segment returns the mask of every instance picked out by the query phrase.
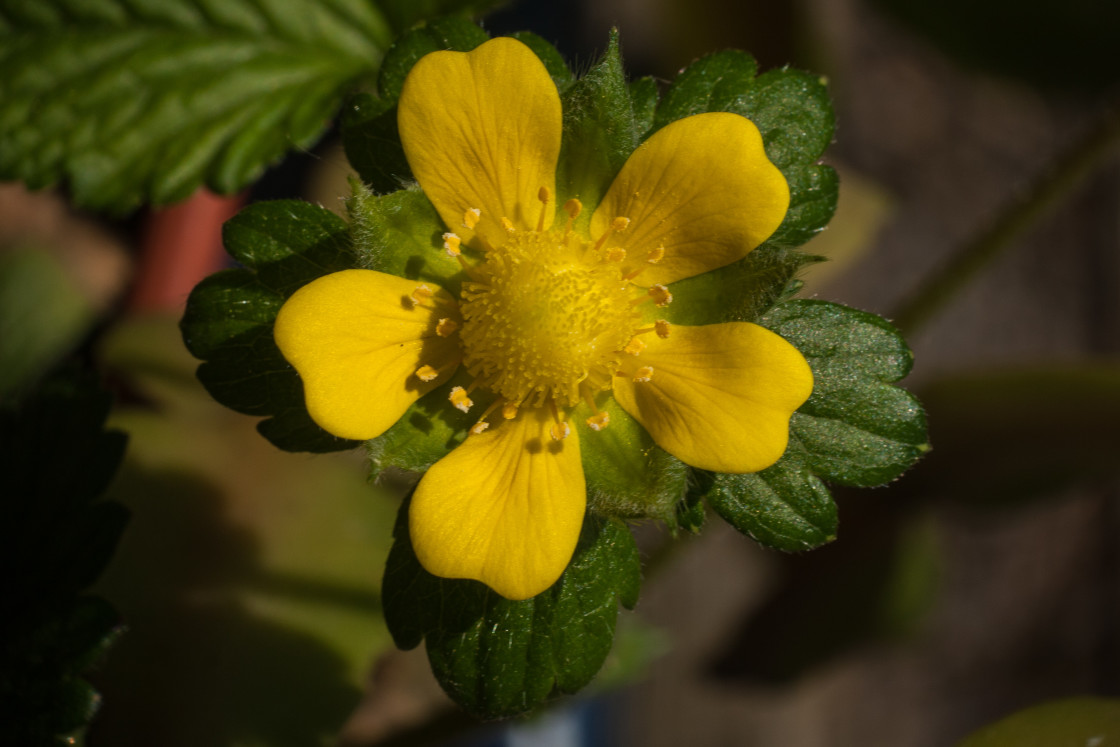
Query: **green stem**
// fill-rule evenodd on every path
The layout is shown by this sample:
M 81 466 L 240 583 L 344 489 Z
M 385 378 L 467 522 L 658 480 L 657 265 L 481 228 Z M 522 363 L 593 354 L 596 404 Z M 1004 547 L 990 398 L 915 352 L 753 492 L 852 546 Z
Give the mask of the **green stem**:
M 1008 206 L 988 229 L 960 248 L 941 269 L 928 278 L 892 315 L 895 325 L 905 333 L 911 334 L 927 322 L 969 282 L 1019 236 L 1079 185 L 1120 142 L 1120 107 L 1109 111 L 1097 126 L 1053 163 L 1016 202 Z

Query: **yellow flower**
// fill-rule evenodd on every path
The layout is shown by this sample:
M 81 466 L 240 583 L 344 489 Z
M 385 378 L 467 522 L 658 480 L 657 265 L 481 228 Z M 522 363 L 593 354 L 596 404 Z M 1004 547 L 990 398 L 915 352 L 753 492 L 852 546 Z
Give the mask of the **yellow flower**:
M 595 403 L 611 395 L 666 451 L 692 466 L 720 472 L 751 473 L 772 465 L 786 449 L 790 416 L 810 395 L 813 376 L 798 350 L 760 325 L 738 322 L 691 327 L 665 321 L 673 282 L 736 262 L 768 238 L 784 218 L 790 197 L 783 175 L 766 158 L 759 132 L 749 120 L 731 113 L 705 113 L 678 120 L 655 133 L 630 156 L 588 221 L 576 194 L 557 206 L 555 176 L 561 146 L 562 116 L 558 91 L 538 58 L 518 40 L 497 38 L 468 53 L 441 51 L 423 57 L 407 77 L 399 102 L 398 122 L 405 153 L 417 181 L 447 226 L 439 249 L 458 259 L 465 277 L 458 299 L 442 288 L 370 270 L 349 270 L 322 277 L 294 293 L 276 317 L 275 341 L 303 379 L 308 410 L 317 424 L 336 436 L 366 440 L 384 433 L 414 402 L 465 368 L 473 383 L 452 389 L 448 406 L 471 411 L 473 395 L 489 401 L 465 440 L 429 469 L 414 492 L 409 517 L 412 544 L 423 567 L 439 577 L 478 579 L 509 599 L 529 598 L 552 586 L 572 558 L 585 511 L 586 491 L 576 416 L 594 432 L 609 427 L 609 415 Z

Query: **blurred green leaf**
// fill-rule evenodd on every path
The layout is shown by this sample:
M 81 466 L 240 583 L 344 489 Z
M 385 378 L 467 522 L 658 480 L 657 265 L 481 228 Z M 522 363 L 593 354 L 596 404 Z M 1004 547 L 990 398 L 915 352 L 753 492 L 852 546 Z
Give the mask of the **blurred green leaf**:
M 958 747 L 1104 747 L 1120 741 L 1120 700 L 1112 699 L 1083 697 L 1050 702 L 1021 711 L 975 733 L 958 744 Z
M 392 645 L 381 618 L 378 577 L 389 549 L 397 496 L 367 483 L 360 453 L 308 456 L 283 453 L 258 437 L 250 421 L 214 402 L 192 375 L 195 362 L 174 336 L 175 320 L 163 315 L 128 319 L 111 330 L 100 352 L 102 361 L 131 396 L 113 411 L 112 422 L 133 434 L 133 446 L 111 494 L 132 509 L 133 522 L 98 588 L 129 620 L 130 631 L 107 661 L 99 678 L 106 704 L 94 726 L 93 743 L 145 747 L 153 734 L 175 734 L 182 744 L 263 744 L 292 747 L 329 743 L 357 703 L 374 657 Z
M 160 204 L 183 199 L 203 183 L 224 194 L 240 190 L 289 149 L 308 147 L 322 134 L 346 89 L 371 80 L 393 32 L 376 5 L 366 0 L 290 0 L 280 5 L 231 0 L 216 5 L 198 0 L 173 0 L 142 4 L 113 0 L 92 3 L 4 0 L 0 5 L 0 67 L 9 72 L 0 82 L 0 177 L 20 179 L 37 188 L 67 180 L 78 205 L 121 212 L 145 202 Z
M 126 441 L 122 433 L 104 430 L 110 397 L 100 389 L 95 377 L 74 368 L 47 378 L 18 401 L 7 400 L 0 408 L 0 465 L 7 485 L 0 507 L 0 567 L 7 571 L 0 581 L 0 597 L 5 600 L 6 612 L 0 619 L 0 744 L 64 745 L 86 725 L 98 708 L 100 697 L 81 677 L 117 636 L 117 615 L 103 600 L 78 596 L 96 580 L 110 560 L 128 520 L 128 513 L 120 504 L 99 499 L 120 464 Z
M 46 251 L 28 248 L 0 252 L 0 397 L 4 397 L 35 380 L 72 348 L 94 320 L 93 310 L 78 290 L 60 263 Z
M 476 581 L 440 579 L 425 572 L 415 557 L 408 534 L 406 501 L 400 512 L 383 584 L 386 622 L 399 648 L 413 648 L 425 638 L 428 655 L 437 679 L 450 696 L 465 709 L 479 717 L 491 719 L 523 714 L 536 708 L 552 697 L 581 690 L 598 672 L 611 649 L 619 601 L 628 608 L 636 603 L 640 581 L 639 555 L 629 531 L 619 523 L 588 516 L 571 564 L 554 586 L 536 597 L 521 601 L 506 600 Z
M 216 401 L 245 414 L 272 417 L 260 424 L 260 432 L 280 448 L 291 451 L 329 451 L 353 448 L 357 443 L 329 435 L 312 422 L 306 412 L 301 381 L 293 368 L 284 359 L 271 336 L 276 313 L 290 294 L 317 277 L 356 266 L 346 223 L 325 208 L 298 201 L 282 201 L 250 205 L 225 224 L 223 236 L 227 251 L 245 267 L 209 276 L 192 291 L 180 328 L 190 353 L 203 360 L 197 375 Z

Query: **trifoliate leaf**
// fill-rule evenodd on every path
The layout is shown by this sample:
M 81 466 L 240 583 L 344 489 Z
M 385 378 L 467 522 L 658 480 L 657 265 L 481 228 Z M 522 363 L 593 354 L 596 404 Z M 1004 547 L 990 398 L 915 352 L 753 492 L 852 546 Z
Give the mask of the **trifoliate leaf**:
M 382 589 L 386 621 L 398 647 L 413 648 L 424 638 L 433 671 L 446 692 L 465 709 L 482 718 L 506 717 L 529 712 L 558 694 L 577 692 L 594 677 L 611 649 L 619 601 L 628 608 L 636 603 L 640 580 L 639 554 L 627 528 L 616 522 L 588 516 L 571 564 L 553 587 L 533 598 L 521 601 L 506 600 L 476 581 L 440 579 L 426 572 L 415 558 L 407 530 L 408 501 L 403 504 L 394 534 L 396 540 L 388 560 Z
M 203 360 L 197 375 L 215 400 L 244 414 L 272 417 L 258 426 L 262 434 L 280 448 L 291 451 L 330 451 L 351 448 L 357 443 L 334 437 L 317 427 L 306 413 L 301 382 L 294 369 L 286 362 L 273 340 L 272 329 L 276 314 L 288 295 L 317 277 L 356 266 L 346 223 L 325 208 L 298 201 L 279 201 L 249 206 L 224 225 L 223 237 L 227 251 L 245 267 L 209 276 L 193 290 L 180 328 L 190 353 Z
M 812 549 L 835 539 L 837 526 L 836 506 L 827 488 L 809 470 L 804 455 L 797 449 L 790 449 L 776 464 L 758 473 L 737 475 L 717 474 L 707 498 L 714 510 L 734 527 L 764 545 L 786 551 L 800 551 Z
M 291 0 L 280 5 L 231 0 L 216 5 L 202 0 L 168 0 L 156 4 L 105 0 L 96 3 L 0 1 L 0 67 L 8 72 L 0 82 L 0 177 L 21 179 L 36 188 L 68 180 L 78 205 L 123 212 L 143 202 L 165 203 L 185 198 L 202 183 L 223 194 L 241 189 L 288 149 L 312 145 L 331 118 L 345 89 L 370 80 L 393 33 L 383 15 L 368 0 Z
M 575 225 L 585 229 L 590 224 L 591 216 L 615 176 L 637 144 L 633 110 L 620 55 L 617 33 L 612 33 L 608 48 L 599 62 L 561 97 L 563 109 L 563 138 L 557 173 L 558 206 L 570 198 L 579 198 L 585 207 Z
M 913 357 L 898 331 L 880 317 L 833 303 L 810 300 L 796 300 L 777 305 L 759 322 L 782 336 L 802 352 L 814 373 L 814 389 L 810 398 L 791 419 L 791 451 L 803 448 L 809 469 L 827 482 L 866 487 L 881 485 L 897 477 L 928 450 L 926 418 L 921 405 L 912 394 L 891 385 L 909 373 Z

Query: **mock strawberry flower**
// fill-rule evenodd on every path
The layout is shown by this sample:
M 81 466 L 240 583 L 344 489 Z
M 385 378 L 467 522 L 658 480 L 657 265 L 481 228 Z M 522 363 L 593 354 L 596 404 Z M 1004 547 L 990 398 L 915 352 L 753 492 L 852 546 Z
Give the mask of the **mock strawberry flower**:
M 767 239 L 781 223 L 790 202 L 787 182 L 765 154 L 758 129 L 747 119 L 731 113 L 703 113 L 665 125 L 635 150 L 589 217 L 579 195 L 556 195 L 556 170 L 561 151 L 562 111 L 557 89 L 536 55 L 517 40 L 498 37 L 467 53 L 441 51 L 422 57 L 407 77 L 399 102 L 398 127 L 411 170 L 448 229 L 431 247 L 457 259 L 463 278 L 457 296 L 438 286 L 370 270 L 349 270 L 324 276 L 297 291 L 282 307 L 275 323 L 275 341 L 302 378 L 308 410 L 318 426 L 350 440 L 377 438 L 414 403 L 464 370 L 467 382 L 451 390 L 447 406 L 479 414 L 464 441 L 428 470 L 416 488 L 408 515 L 412 544 L 423 567 L 439 577 L 477 579 L 511 600 L 532 597 L 554 584 L 572 557 L 587 507 L 582 457 L 577 417 L 586 423 L 590 439 L 611 423 L 603 404 L 610 396 L 669 453 L 695 467 L 725 473 L 757 472 L 776 462 L 786 450 L 790 417 L 812 393 L 812 375 L 802 355 L 783 338 L 745 321 L 689 327 L 666 320 L 674 282 L 733 264 Z

